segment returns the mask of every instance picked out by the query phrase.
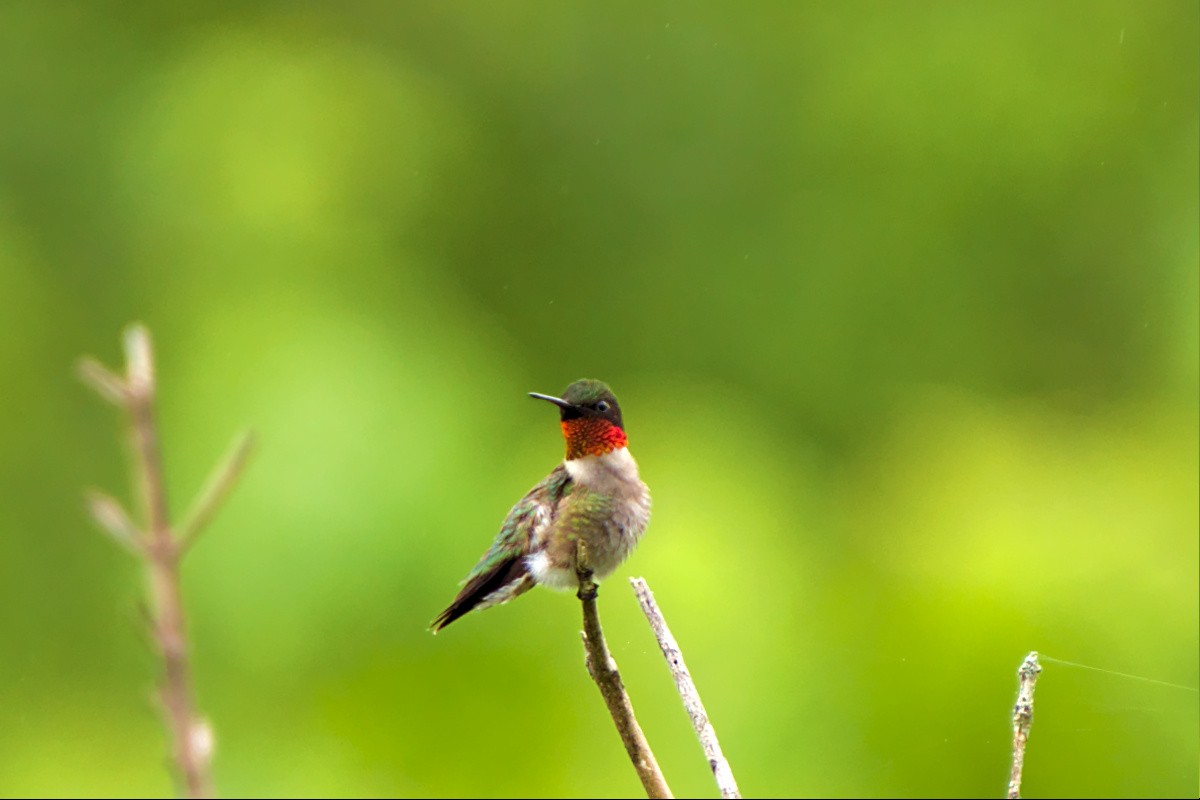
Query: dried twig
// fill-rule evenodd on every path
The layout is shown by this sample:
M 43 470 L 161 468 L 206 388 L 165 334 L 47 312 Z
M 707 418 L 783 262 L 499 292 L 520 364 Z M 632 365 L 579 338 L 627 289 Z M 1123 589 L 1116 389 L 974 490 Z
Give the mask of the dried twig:
M 1019 688 L 1017 701 L 1014 708 L 1013 717 L 1014 736 L 1013 741 L 1013 757 L 1007 796 L 1011 800 L 1015 800 L 1020 797 L 1024 757 L 1033 717 L 1034 688 L 1039 674 L 1042 668 L 1038 662 L 1038 652 L 1032 651 L 1024 660 L 1018 670 Z
M 641 578 L 631 578 L 630 582 L 662 650 L 686 711 L 687 711 L 714 776 L 722 798 L 741 798 L 740 792 L 727 760 L 721 750 L 716 734 L 686 665 L 679 647 L 664 619 L 645 580 Z
M 79 376 L 107 400 L 125 408 L 129 416 L 135 455 L 135 473 L 143 507 L 144 529 L 138 529 L 116 499 L 97 491 L 88 493 L 88 507 L 96 522 L 118 542 L 144 560 L 148 577 L 153 638 L 163 658 L 165 677 L 160 693 L 165 722 L 171 737 L 174 760 L 187 797 L 211 797 L 209 770 L 213 741 L 211 727 L 196 713 L 192 690 L 179 570 L 181 558 L 204 524 L 208 522 L 240 472 L 249 448 L 249 436 L 240 439 L 232 454 L 213 475 L 183 530 L 186 536 L 174 535 L 169 521 L 159 441 L 154 412 L 155 382 L 153 356 L 148 332 L 142 325 L 131 325 L 124 334 L 127 369 L 123 379 L 92 359 L 84 359 L 79 366 Z
M 577 555 L 577 568 L 580 585 L 578 596 L 582 603 L 584 624 L 582 637 L 585 648 L 587 670 L 599 688 L 631 760 L 649 798 L 669 798 L 673 797 L 647 741 L 635 717 L 632 705 L 623 685 L 616 663 L 607 647 L 601 626 L 596 605 L 597 588 L 592 571 L 588 566 L 586 548 L 580 540 Z

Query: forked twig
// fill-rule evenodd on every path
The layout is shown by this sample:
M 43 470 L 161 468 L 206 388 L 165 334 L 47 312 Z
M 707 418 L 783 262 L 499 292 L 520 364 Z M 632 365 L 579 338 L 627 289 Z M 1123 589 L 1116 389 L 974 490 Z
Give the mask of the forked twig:
M 116 499 L 94 490 L 87 494 L 88 509 L 96 522 L 120 544 L 144 560 L 149 581 L 152 635 L 164 662 L 164 679 L 160 693 L 166 726 L 171 737 L 174 763 L 188 797 L 208 797 L 213 793 L 209 773 L 214 736 L 208 723 L 197 714 L 193 695 L 179 569 L 182 556 L 226 496 L 245 463 L 252 439 L 246 435 L 239 439 L 231 454 L 213 475 L 178 536 L 171 531 L 154 403 L 156 389 L 153 356 L 149 334 L 143 326 L 134 324 L 125 330 L 126 376 L 122 378 L 91 358 L 80 361 L 79 376 L 104 398 L 124 408 L 129 415 L 135 458 L 135 473 L 143 508 L 143 528 L 136 526 Z

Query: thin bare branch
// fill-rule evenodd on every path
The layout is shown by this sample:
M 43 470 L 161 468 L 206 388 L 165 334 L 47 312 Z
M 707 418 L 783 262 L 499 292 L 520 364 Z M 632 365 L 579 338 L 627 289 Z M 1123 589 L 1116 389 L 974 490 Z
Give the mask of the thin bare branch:
M 94 489 L 85 492 L 85 499 L 90 513 L 96 523 L 120 545 L 136 555 L 144 555 L 144 537 L 131 520 L 119 502 L 109 495 Z
M 1034 688 L 1038 677 L 1042 669 L 1038 661 L 1038 653 L 1034 651 L 1027 656 L 1018 669 L 1019 691 L 1013 714 L 1014 737 L 1013 742 L 1013 757 L 1007 796 L 1011 800 L 1017 800 L 1020 796 L 1025 753 L 1033 716 Z
M 695 730 L 720 792 L 722 798 L 741 798 L 740 792 L 730 767 L 720 747 L 717 736 L 705 709 L 697 689 L 687 668 L 680 649 L 655 601 L 653 594 L 643 578 L 631 578 L 630 582 L 662 650 L 682 701 Z
M 236 483 L 255 445 L 255 437 L 252 431 L 244 431 L 238 435 L 221 461 L 214 469 L 182 522 L 178 526 L 177 532 L 181 553 L 186 553 L 216 513 Z
M 128 389 L 124 381 L 117 375 L 113 373 L 96 360 L 90 357 L 81 359 L 77 365 L 77 373 L 81 380 L 93 389 L 106 400 L 118 406 L 124 406 L 128 398 Z
M 118 503 L 107 496 L 95 494 L 88 500 L 94 517 L 122 543 L 133 533 L 149 576 L 152 636 L 163 658 L 165 677 L 160 693 L 166 725 L 171 736 L 174 761 L 188 797 L 211 797 L 209 765 L 213 744 L 212 729 L 196 715 L 192 692 L 185 622 L 179 576 L 180 546 L 170 527 L 158 434 L 153 405 L 155 393 L 153 355 L 148 331 L 142 325 L 132 325 L 125 332 L 126 377 L 124 381 L 89 358 L 81 362 L 80 375 L 109 400 L 115 400 L 128 411 L 134 448 L 136 481 L 140 489 L 145 519 L 145 534 L 138 531 Z
M 616 663 L 607 647 L 596 606 L 597 587 L 587 560 L 586 546 L 580 540 L 577 553 L 577 572 L 580 584 L 578 595 L 583 607 L 584 630 L 582 634 L 586 657 L 585 662 L 589 673 L 599 688 L 628 754 L 649 798 L 669 798 L 673 797 L 651 749 L 636 719 L 631 702 L 623 685 Z

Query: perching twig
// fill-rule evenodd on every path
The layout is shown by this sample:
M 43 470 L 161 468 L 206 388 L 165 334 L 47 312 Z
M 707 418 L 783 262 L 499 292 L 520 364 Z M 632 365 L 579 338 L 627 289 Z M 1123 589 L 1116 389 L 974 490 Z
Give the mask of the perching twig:
M 109 401 L 125 408 L 129 415 L 135 455 L 135 472 L 143 507 L 144 529 L 139 529 L 116 500 L 100 492 L 88 493 L 88 507 L 96 522 L 118 542 L 144 560 L 149 581 L 152 635 L 163 659 L 165 676 L 160 694 L 176 767 L 188 797 L 212 796 L 209 768 L 213 746 L 212 728 L 196 712 L 191 685 L 186 630 L 179 576 L 180 558 L 235 481 L 248 451 L 249 437 L 243 437 L 231 456 L 211 479 L 181 536 L 174 535 L 169 521 L 158 434 L 154 414 L 155 381 L 153 357 L 148 331 L 141 325 L 131 325 L 124 334 L 127 372 L 123 379 L 92 359 L 84 359 L 78 367 L 81 378 Z
M 585 544 L 580 540 L 577 553 L 577 573 L 580 584 L 578 595 L 583 607 L 584 630 L 582 636 L 585 648 L 587 670 L 599 688 L 631 760 L 649 798 L 672 798 L 672 794 L 644 735 L 636 720 L 631 702 L 622 683 L 616 663 L 607 647 L 601 626 L 596 605 L 597 585 L 593 579 L 593 573 L 588 564 Z
M 1014 737 L 1013 742 L 1013 757 L 1007 796 L 1011 800 L 1017 800 L 1020 796 L 1024 757 L 1033 717 L 1034 688 L 1039 674 L 1042 668 L 1038 662 L 1038 652 L 1032 651 L 1024 660 L 1018 670 L 1019 690 L 1013 714 Z
M 641 578 L 631 578 L 630 580 L 642 609 L 652 628 L 674 679 L 679 693 L 713 773 L 722 798 L 741 798 L 740 792 L 728 763 L 722 752 L 714 729 L 709 719 L 678 645 L 664 619 L 645 580 Z

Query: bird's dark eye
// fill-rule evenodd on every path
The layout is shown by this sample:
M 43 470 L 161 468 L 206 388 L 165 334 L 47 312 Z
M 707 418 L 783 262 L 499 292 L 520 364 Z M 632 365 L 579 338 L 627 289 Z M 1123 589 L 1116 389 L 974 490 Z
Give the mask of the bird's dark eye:
M 602 413 L 606 412 L 611 408 L 607 401 L 601 400 L 595 406 L 596 410 Z

